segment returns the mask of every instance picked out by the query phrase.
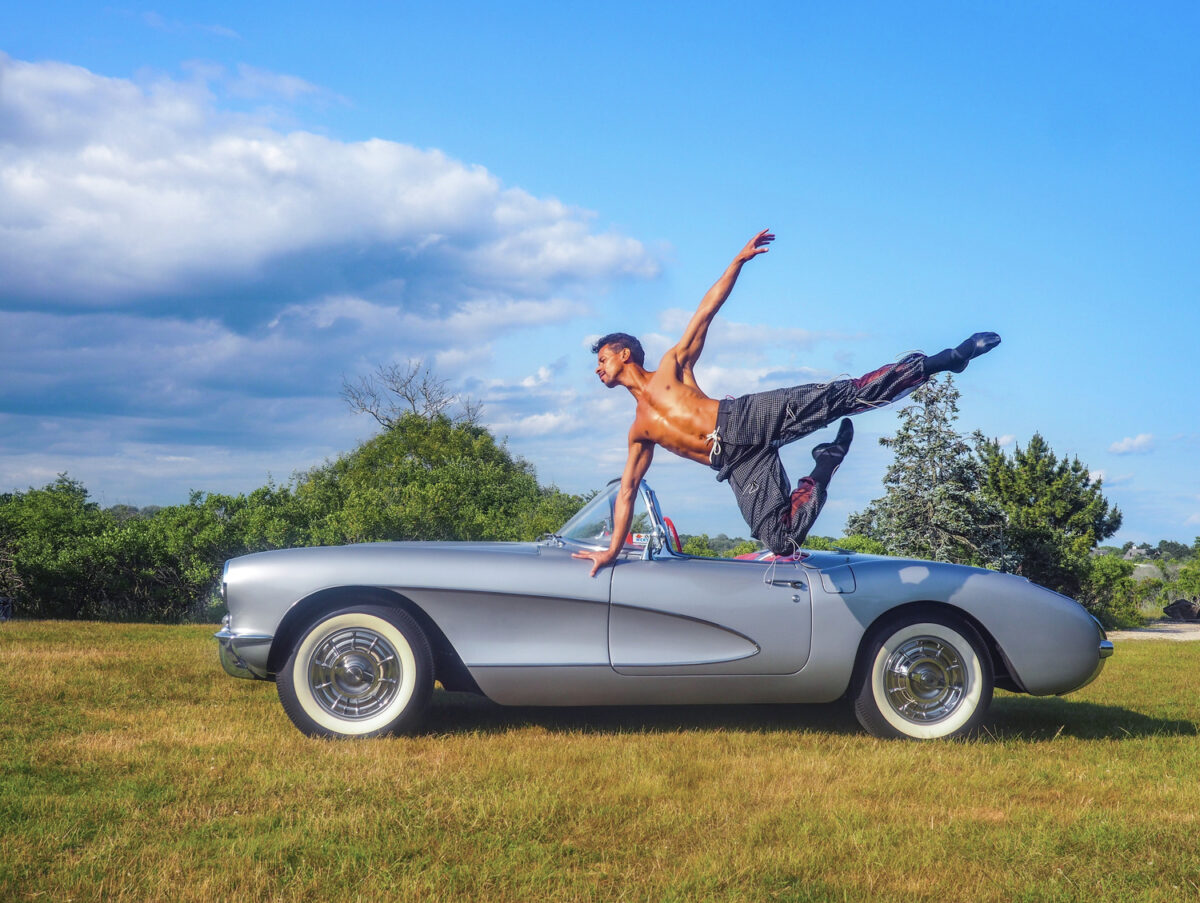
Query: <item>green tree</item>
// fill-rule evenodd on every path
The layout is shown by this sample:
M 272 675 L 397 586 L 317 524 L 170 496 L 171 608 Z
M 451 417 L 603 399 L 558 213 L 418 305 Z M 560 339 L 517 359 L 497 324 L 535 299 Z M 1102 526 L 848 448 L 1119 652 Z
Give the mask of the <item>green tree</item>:
M 1168 540 L 1161 540 L 1158 544 L 1155 550 L 1157 558 L 1164 560 L 1172 559 L 1175 560 L 1183 560 L 1191 557 L 1192 553 L 1192 549 L 1188 546 L 1179 542 Z
M 398 416 L 391 426 L 353 451 L 300 477 L 295 490 L 296 500 L 309 526 L 308 541 L 325 544 L 385 540 L 528 540 L 558 528 L 584 502 L 582 498 L 538 485 L 532 466 L 513 455 L 484 428 L 468 421 L 455 422 L 439 413 L 429 417 L 407 412 Z
M 113 522 L 90 498 L 82 483 L 60 474 L 54 482 L 42 488 L 8 494 L 0 499 L 0 548 L 3 552 L 3 565 L 0 569 L 0 594 L 11 596 L 15 600 L 14 611 L 21 616 L 63 618 L 80 617 L 95 590 L 99 576 L 90 559 L 89 542 Z
M 531 465 L 513 456 L 482 427 L 436 415 L 405 414 L 380 435 L 331 462 L 297 478 L 294 486 L 266 485 L 245 496 L 193 492 L 187 502 L 150 511 L 119 508 L 105 512 L 89 499 L 86 487 L 64 475 L 48 487 L 0 496 L 0 595 L 14 597 L 18 616 L 174 622 L 208 616 L 225 559 L 249 552 L 298 545 L 398 539 L 531 539 L 560 527 L 584 503 L 582 498 L 537 485 Z
M 886 555 L 887 551 L 881 542 L 862 534 L 856 534 L 835 539 L 830 537 L 809 535 L 804 542 L 804 548 L 816 551 L 833 551 L 842 550 L 855 553 L 881 555 Z
M 732 539 L 723 533 L 719 533 L 716 537 L 711 537 L 707 534 L 691 535 L 684 534 L 680 536 L 682 547 L 681 551 L 687 555 L 710 558 L 735 558 L 740 555 L 756 552 L 764 548 L 757 541 L 744 539 Z
M 1181 567 L 1171 587 L 1172 592 L 1179 596 L 1191 599 L 1200 598 L 1200 557 L 1192 559 Z
M 1109 505 L 1101 491 L 1102 481 L 1091 477 L 1086 466 L 1077 458 L 1059 460 L 1040 434 L 1035 434 L 1023 450 L 1019 445 L 1010 457 L 996 442 L 982 443 L 980 449 L 985 465 L 984 494 L 1006 513 L 1005 538 L 1006 551 L 1014 557 L 1016 572 L 1037 583 L 1073 597 L 1080 596 L 1093 570 L 1091 551 L 1104 539 L 1113 535 L 1121 525 L 1121 511 Z
M 742 555 L 752 554 L 759 551 L 762 547 L 759 543 L 753 540 L 742 540 L 737 542 L 730 548 L 720 553 L 722 557 L 735 558 Z
M 64 475 L 42 489 L 0 495 L 0 595 L 13 596 L 19 616 L 174 621 L 206 615 L 225 560 L 244 553 L 289 546 L 391 540 L 529 540 L 560 528 L 586 500 L 537 483 L 531 464 L 513 455 L 477 422 L 479 406 L 451 395 L 445 384 L 418 363 L 407 368 L 382 368 L 371 378 L 344 387 L 344 396 L 354 409 L 371 414 L 385 429 L 352 451 L 296 477 L 289 486 L 266 485 L 247 495 L 192 493 L 186 504 L 138 509 L 122 504 L 104 511 L 89 499 L 86 487 Z M 453 418 L 444 413 L 457 402 L 462 410 Z
M 1108 627 L 1134 626 L 1143 622 L 1139 609 L 1139 598 L 1138 587 L 1132 576 L 1135 566 L 1131 563 L 1115 556 L 1093 556 L 1086 562 L 1086 569 L 1075 597 Z
M 900 412 L 900 426 L 895 436 L 879 440 L 894 452 L 894 458 L 884 477 L 885 494 L 848 520 L 847 534 L 872 539 L 891 554 L 993 567 L 1002 566 L 1002 513 L 979 492 L 983 474 L 982 464 L 966 439 L 952 427 L 957 418 L 959 393 L 949 375 L 944 382 L 932 379 L 911 395 L 913 403 Z
M 683 543 L 682 550 L 683 554 L 698 557 L 713 558 L 718 557 L 718 553 L 714 550 L 710 544 L 710 537 L 706 534 L 700 534 L 691 536 L 681 537 Z

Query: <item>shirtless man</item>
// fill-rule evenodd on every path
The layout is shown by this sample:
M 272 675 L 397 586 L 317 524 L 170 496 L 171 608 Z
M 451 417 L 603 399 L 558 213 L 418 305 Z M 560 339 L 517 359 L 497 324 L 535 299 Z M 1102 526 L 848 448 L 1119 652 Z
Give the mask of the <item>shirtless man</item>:
M 634 498 L 658 445 L 680 456 L 714 468 L 719 481 L 728 480 L 752 534 L 781 556 L 798 550 L 826 500 L 828 483 L 848 450 L 854 432 L 850 419 L 843 419 L 835 441 L 814 447 L 815 469 L 792 490 L 776 449 L 841 418 L 889 403 L 911 392 L 935 373 L 947 370 L 962 372 L 969 361 L 996 346 L 1001 338 L 994 333 L 978 333 L 956 346 L 929 357 L 917 352 L 858 378 L 751 394 L 737 399 L 713 400 L 698 387 L 693 370 L 704 346 L 710 324 L 729 295 L 745 263 L 766 252 L 774 236 L 765 229 L 748 242 L 701 301 L 678 343 L 666 352 L 655 371 L 645 370 L 641 342 L 625 333 L 613 333 L 598 340 L 592 349 L 597 355 L 596 373 L 606 387 L 624 386 L 636 400 L 635 418 L 628 436 L 629 451 L 615 505 L 612 539 L 609 549 L 575 553 L 573 557 L 592 560 L 591 576 L 618 557 L 631 524 Z

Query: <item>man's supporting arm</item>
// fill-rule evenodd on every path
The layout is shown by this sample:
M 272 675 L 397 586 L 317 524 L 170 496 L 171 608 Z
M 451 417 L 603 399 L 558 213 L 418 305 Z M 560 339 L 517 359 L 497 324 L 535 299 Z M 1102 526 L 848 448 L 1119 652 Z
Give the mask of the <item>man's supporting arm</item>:
M 614 561 L 623 547 L 632 523 L 634 500 L 641 482 L 651 463 L 654 445 L 646 441 L 636 441 L 631 439 L 628 456 L 614 508 L 614 519 L 610 547 L 606 550 L 574 553 L 573 557 L 593 560 L 593 566 L 589 576 L 594 577 L 600 568 Z
M 675 348 L 677 358 L 681 367 L 688 368 L 693 367 L 703 349 L 709 325 L 733 289 L 743 265 L 756 256 L 768 251 L 768 245 L 776 237 L 767 230 L 763 230 L 750 240 L 742 250 L 738 253 L 722 275 L 704 296 Z

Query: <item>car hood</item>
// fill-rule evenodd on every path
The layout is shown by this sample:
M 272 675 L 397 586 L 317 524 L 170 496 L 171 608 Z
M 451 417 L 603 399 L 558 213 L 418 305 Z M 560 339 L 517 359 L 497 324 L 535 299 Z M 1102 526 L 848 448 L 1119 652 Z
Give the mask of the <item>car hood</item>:
M 402 553 L 426 555 L 432 554 L 503 555 L 536 556 L 540 553 L 541 544 L 532 542 L 460 541 L 388 541 L 340 545 L 299 547 L 252 553 L 231 560 L 231 562 L 259 562 L 292 558 L 314 558 L 352 556 L 365 556 L 370 557 L 380 554 Z

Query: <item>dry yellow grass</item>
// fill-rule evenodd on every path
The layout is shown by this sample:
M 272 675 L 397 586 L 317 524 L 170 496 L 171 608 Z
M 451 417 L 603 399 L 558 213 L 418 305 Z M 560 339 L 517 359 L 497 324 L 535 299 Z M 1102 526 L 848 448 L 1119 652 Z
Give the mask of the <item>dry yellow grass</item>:
M 544 900 L 1153 900 L 1200 899 L 1200 740 L 1200 645 L 1154 641 L 1120 646 L 1100 682 L 1065 700 L 998 695 L 985 735 L 968 743 L 883 743 L 861 734 L 845 706 L 549 710 L 500 708 L 470 697 L 439 693 L 422 736 L 349 743 L 315 741 L 297 734 L 278 706 L 273 685 L 228 679 L 217 665 L 211 628 L 17 622 L 0 625 L 0 900 Z

